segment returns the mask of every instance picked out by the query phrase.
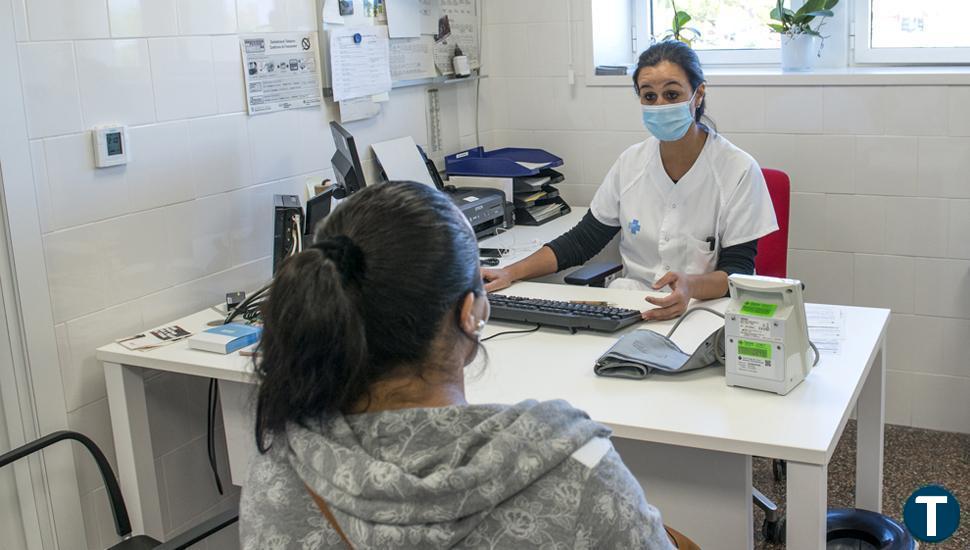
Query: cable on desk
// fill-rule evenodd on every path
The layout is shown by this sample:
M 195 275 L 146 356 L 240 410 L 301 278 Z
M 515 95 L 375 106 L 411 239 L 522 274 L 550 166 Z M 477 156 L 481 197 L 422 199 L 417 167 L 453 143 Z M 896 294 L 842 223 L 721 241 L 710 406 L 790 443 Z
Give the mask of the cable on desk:
M 701 306 L 697 306 L 686 311 L 679 317 L 677 321 L 667 334 L 668 339 L 679 326 L 685 318 L 695 311 L 706 311 L 724 319 L 725 316 L 719 312 L 710 308 Z M 815 354 L 815 358 L 812 365 L 813 367 L 817 365 L 820 359 L 820 352 L 814 343 L 809 339 L 809 344 Z
M 724 315 L 717 311 L 710 308 L 701 306 L 697 306 L 686 311 L 679 317 L 677 321 L 670 330 L 667 334 L 667 338 L 671 337 L 672 335 L 684 320 L 691 314 L 697 311 L 705 311 L 713 314 L 723 319 Z
M 248 297 L 239 304 L 227 315 L 224 321 L 224 325 L 232 322 L 239 314 L 245 314 L 256 301 L 269 291 L 272 285 L 272 281 L 271 281 Z
M 208 396 L 207 425 L 207 436 L 208 456 L 210 465 L 216 484 L 217 489 L 220 495 L 224 494 L 220 476 L 217 468 L 215 448 L 215 437 L 214 430 L 215 426 L 216 406 L 219 394 L 218 386 L 218 382 L 215 378 L 211 378 L 209 383 Z
M 525 334 L 532 333 L 537 331 L 541 328 L 541 324 L 536 324 L 535 328 L 523 330 L 516 330 L 506 331 L 500 332 L 482 339 L 479 341 L 484 342 L 502 335 L 517 334 Z

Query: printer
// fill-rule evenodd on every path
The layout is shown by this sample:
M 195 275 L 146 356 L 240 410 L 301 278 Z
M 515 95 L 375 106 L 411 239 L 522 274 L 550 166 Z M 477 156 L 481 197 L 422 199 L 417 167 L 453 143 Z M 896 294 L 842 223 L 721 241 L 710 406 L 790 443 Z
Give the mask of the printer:
M 554 185 L 564 181 L 563 175 L 552 168 L 564 165 L 561 158 L 541 149 L 509 147 L 488 151 L 479 146 L 445 157 L 447 180 L 460 190 L 467 188 L 479 189 L 484 188 L 500 190 L 504 196 L 507 208 L 513 211 L 514 224 L 535 226 L 543 224 L 569 213 L 571 209 Z
M 433 162 L 409 136 L 397 139 L 373 144 L 374 153 L 380 167 L 382 179 L 386 181 L 407 180 L 432 185 L 449 196 L 454 203 L 469 221 L 478 239 L 482 239 L 496 234 L 500 228 L 508 228 L 512 226 L 512 211 L 502 190 L 483 187 L 466 187 L 458 188 L 445 184 Z
M 455 188 L 451 186 L 444 186 L 444 190 L 469 221 L 478 239 L 482 239 L 497 234 L 499 228 L 507 227 L 506 221 L 509 214 L 506 204 L 504 193 L 499 190 L 487 188 Z

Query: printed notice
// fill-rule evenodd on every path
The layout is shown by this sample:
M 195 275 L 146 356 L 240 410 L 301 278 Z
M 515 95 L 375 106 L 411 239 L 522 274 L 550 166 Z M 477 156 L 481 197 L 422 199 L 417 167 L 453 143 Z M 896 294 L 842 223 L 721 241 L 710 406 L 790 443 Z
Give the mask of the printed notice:
M 457 48 L 468 58 L 470 69 L 476 69 L 480 68 L 480 48 L 479 21 L 476 13 L 474 0 L 442 0 L 441 7 L 441 16 L 439 20 L 438 33 L 435 37 L 434 52 L 434 62 L 437 69 L 442 75 L 449 76 L 454 74 L 452 63 Z
M 248 111 L 250 115 L 320 105 L 322 101 L 318 58 L 316 33 L 281 33 L 240 37 L 240 43 L 243 59 Z
M 389 42 L 387 26 L 380 25 L 376 26 L 349 27 L 330 31 L 330 52 L 334 101 L 340 101 L 385 93 L 391 89 L 391 81 L 389 55 Z
M 844 331 L 845 321 L 840 308 L 831 306 L 815 304 L 806 304 L 806 314 L 809 336 L 810 340 L 815 344 L 820 353 L 837 355 L 841 353 Z
M 390 40 L 390 57 L 391 77 L 393 81 L 412 80 L 432 77 L 436 76 L 433 54 L 433 40 L 431 36 L 423 35 L 416 38 L 399 38 Z

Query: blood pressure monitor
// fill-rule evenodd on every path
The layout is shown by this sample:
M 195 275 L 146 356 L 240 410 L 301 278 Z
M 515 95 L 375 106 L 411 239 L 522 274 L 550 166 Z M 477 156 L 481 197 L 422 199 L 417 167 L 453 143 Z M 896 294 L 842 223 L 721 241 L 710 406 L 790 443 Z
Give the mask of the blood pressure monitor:
M 815 363 L 811 354 L 801 282 L 797 280 L 735 274 L 729 277 L 730 302 L 725 311 L 725 359 L 727 384 L 774 392 L 781 395 L 787 394 L 805 378 Z

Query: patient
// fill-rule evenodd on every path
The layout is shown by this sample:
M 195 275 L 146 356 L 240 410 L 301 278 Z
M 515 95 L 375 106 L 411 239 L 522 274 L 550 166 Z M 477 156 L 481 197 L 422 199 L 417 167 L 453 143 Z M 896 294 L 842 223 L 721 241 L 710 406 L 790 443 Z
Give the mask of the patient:
M 465 400 L 464 369 L 479 354 L 479 338 L 489 314 L 482 283 L 475 237 L 468 223 L 446 195 L 417 183 L 389 183 L 365 188 L 340 205 L 318 230 L 314 246 L 288 260 L 277 274 L 264 313 L 265 324 L 256 371 L 258 376 L 256 436 L 260 452 L 251 463 L 241 502 L 241 542 L 244 549 L 389 548 L 671 548 L 657 509 L 648 504 L 640 487 L 612 447 L 609 430 L 563 401 L 470 405 Z

